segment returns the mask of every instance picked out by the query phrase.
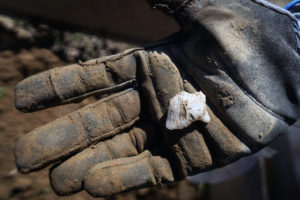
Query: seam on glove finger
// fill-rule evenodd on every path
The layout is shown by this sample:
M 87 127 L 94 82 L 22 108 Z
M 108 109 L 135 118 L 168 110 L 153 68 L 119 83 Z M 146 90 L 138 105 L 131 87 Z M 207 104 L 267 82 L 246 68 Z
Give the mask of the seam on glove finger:
M 77 100 L 78 100 L 94 95 L 98 94 L 96 95 L 106 94 L 111 92 L 115 92 L 123 88 L 125 88 L 129 86 L 134 84 L 137 81 L 135 79 L 131 80 L 109 87 L 97 90 L 95 90 L 91 92 L 86 93 L 82 95 L 74 97 L 64 100 L 62 100 L 61 104 L 68 104 Z M 55 87 L 54 90 L 56 93 Z M 60 95 L 59 98 L 61 98 Z M 57 96 L 57 93 L 56 94 Z
M 114 55 L 108 56 L 106 56 L 99 58 L 94 59 L 84 62 L 79 61 L 78 65 L 85 67 L 92 66 L 98 64 L 100 64 L 106 62 L 113 62 L 121 59 L 125 56 L 140 50 L 143 50 L 143 48 L 141 48 L 137 47 L 139 48 L 134 48 L 128 49 L 120 53 Z
M 151 107 L 150 111 L 156 121 L 158 119 L 163 115 L 161 104 L 158 100 L 151 76 L 152 76 L 151 69 L 149 62 L 149 56 L 147 52 L 145 51 L 137 51 L 135 55 L 137 60 L 138 74 L 144 79 L 141 83 L 142 90 L 146 96 L 150 99 L 150 104 L 147 105 Z
M 117 163 L 111 163 L 115 160 L 111 160 L 106 163 L 106 166 L 102 167 L 101 168 L 101 169 L 105 169 L 113 167 L 123 166 L 125 165 L 129 165 L 133 163 L 137 162 L 144 159 L 148 159 L 151 158 L 152 154 L 147 150 L 140 154 L 141 155 L 136 156 L 136 158 L 124 163 L 120 163 L 116 164 Z M 117 160 L 127 160 L 127 158 L 120 158 Z
M 89 141 L 90 145 L 94 144 L 94 142 L 98 142 L 99 140 L 99 138 L 107 138 L 113 136 L 113 135 L 121 130 L 123 130 L 132 126 L 139 120 L 139 116 L 134 119 L 133 120 L 126 123 L 124 120 L 124 125 L 119 126 L 114 128 L 114 129 L 99 136 L 93 137 L 88 130 L 86 125 L 82 119 L 81 113 L 80 115 L 79 113 L 80 120 L 81 118 L 80 123 L 81 121 L 83 128 L 84 126 L 84 132 L 86 136 Z M 129 89 L 122 92 L 110 96 L 100 100 L 98 103 L 94 104 L 94 108 L 95 107 L 98 105 L 113 99 L 117 97 L 121 96 L 127 93 L 134 91 L 135 90 Z M 120 114 L 121 116 L 121 113 Z

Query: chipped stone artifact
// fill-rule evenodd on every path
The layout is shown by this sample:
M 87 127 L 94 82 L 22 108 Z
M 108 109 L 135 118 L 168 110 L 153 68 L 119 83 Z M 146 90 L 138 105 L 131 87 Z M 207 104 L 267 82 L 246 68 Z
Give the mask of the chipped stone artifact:
M 170 100 L 167 117 L 166 124 L 167 129 L 172 130 L 178 129 L 182 129 L 187 127 L 196 121 L 201 121 L 207 123 L 210 121 L 210 118 L 206 108 L 206 96 L 201 91 L 193 94 L 188 93 L 184 91 L 178 94 Z

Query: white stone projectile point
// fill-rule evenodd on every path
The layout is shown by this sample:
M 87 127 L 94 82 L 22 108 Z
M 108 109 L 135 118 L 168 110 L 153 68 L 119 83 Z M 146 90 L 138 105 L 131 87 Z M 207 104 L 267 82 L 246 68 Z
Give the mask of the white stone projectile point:
M 166 128 L 170 130 L 182 129 L 187 127 L 196 121 L 201 121 L 207 123 L 209 123 L 210 119 L 210 117 L 207 111 L 206 106 L 206 97 L 201 91 L 193 94 L 188 93 L 184 91 L 178 94 L 171 99 L 169 105 L 168 113 L 166 123 Z

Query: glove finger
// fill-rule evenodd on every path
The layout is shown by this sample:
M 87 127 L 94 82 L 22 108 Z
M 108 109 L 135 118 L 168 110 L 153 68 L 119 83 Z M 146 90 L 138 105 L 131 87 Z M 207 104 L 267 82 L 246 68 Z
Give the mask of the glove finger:
M 110 196 L 126 191 L 134 189 L 146 187 L 159 185 L 163 183 L 170 182 L 174 181 L 174 177 L 169 161 L 165 158 L 158 156 L 152 156 L 149 151 L 142 152 L 140 155 L 128 158 L 122 158 L 98 164 L 89 170 L 84 180 L 84 188 L 87 192 L 93 196 L 98 197 Z
M 239 138 L 230 131 L 218 118 L 212 111 L 208 105 L 207 110 L 210 117 L 210 122 L 204 126 L 200 127 L 201 132 L 205 135 L 205 139 L 209 147 L 212 158 L 215 166 L 221 166 L 238 159 L 243 156 L 250 154 L 251 150 L 249 148 L 241 138 Z M 187 81 L 185 81 L 184 86 L 185 90 L 191 93 L 195 93 L 196 91 L 194 87 Z
M 85 97 L 95 94 L 95 93 L 100 94 L 111 92 L 127 86 L 134 82 L 136 74 L 136 64 L 134 55 L 132 53 L 136 49 L 131 49 L 117 55 L 93 60 L 83 63 L 70 65 L 53 69 L 30 77 L 20 82 L 15 89 L 15 104 L 17 109 L 24 112 L 30 112 L 53 106 L 77 101 Z
M 79 153 L 55 167 L 50 173 L 50 178 L 52 187 L 57 194 L 62 195 L 69 195 L 77 192 L 81 190 L 84 177 L 88 170 L 98 163 L 119 158 L 135 156 L 142 152 L 155 138 L 157 129 L 151 124 L 140 124 L 141 127 L 133 128 L 129 133 L 125 133 L 118 135 L 114 137 L 110 140 L 104 141 L 92 146 L 85 150 Z
M 170 148 L 173 155 L 173 158 L 176 164 L 176 173 L 177 171 L 176 177 L 182 179 L 189 175 L 193 175 L 194 173 L 198 173 L 207 170 L 211 168 L 213 164 L 212 158 L 206 142 L 204 138 L 202 133 L 197 130 L 199 124 L 195 123 L 187 128 L 180 130 L 166 131 L 165 136 L 168 144 Z
M 157 121 L 165 131 L 165 121 L 170 99 L 185 89 L 184 87 L 181 75 L 177 68 L 169 57 L 164 53 L 164 49 L 158 49 L 153 50 L 149 50 L 146 59 L 142 52 L 138 52 L 137 61 L 138 59 L 140 65 L 139 69 L 142 74 L 151 74 L 152 76 L 145 77 L 145 84 L 142 85 L 142 90 L 149 100 L 148 104 L 152 112 L 153 120 Z M 198 133 L 197 126 L 190 126 L 190 127 L 177 131 L 170 131 L 166 130 L 164 134 L 166 143 L 173 153 L 173 159 L 176 163 L 177 168 L 176 172 L 176 176 L 183 178 L 193 171 L 207 170 L 212 164 L 212 159 L 205 141 L 202 134 Z
M 77 152 L 91 144 L 104 139 L 110 137 L 131 126 L 139 119 L 140 107 L 140 102 L 138 92 L 129 88 L 128 90 L 112 95 L 97 102 L 56 120 L 44 126 L 38 128 L 23 136 L 16 142 L 15 149 L 15 158 L 16 164 L 20 171 L 24 173 L 39 169 L 53 162 Z

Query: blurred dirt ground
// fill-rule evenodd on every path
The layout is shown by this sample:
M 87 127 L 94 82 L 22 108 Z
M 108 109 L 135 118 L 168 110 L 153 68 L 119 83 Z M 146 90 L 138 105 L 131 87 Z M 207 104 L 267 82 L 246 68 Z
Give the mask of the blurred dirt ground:
M 14 19 L 4 16 L 0 16 L 0 200 L 8 199 L 17 200 L 41 199 L 45 200 L 56 199 L 88 200 L 93 198 L 83 192 L 67 197 L 58 197 L 52 190 L 48 178 L 48 169 L 42 170 L 41 172 L 24 175 L 18 173 L 14 163 L 13 150 L 14 142 L 21 136 L 33 129 L 96 100 L 89 98 L 78 104 L 73 104 L 44 110 L 36 113 L 24 114 L 17 111 L 14 107 L 13 89 L 18 82 L 31 75 L 51 68 L 57 66 L 107 55 L 113 54 L 133 46 L 133 45 L 79 33 L 64 32 L 52 29 L 48 25 L 34 24 L 30 24 L 25 21 L 18 19 Z M 165 186 L 135 191 L 122 194 L 112 198 L 117 200 L 126 199 L 166 199 L 181 200 L 198 199 L 207 199 L 205 185 L 194 185 L 187 181 L 171 184 Z M 277 1 L 281 6 L 290 1 Z

